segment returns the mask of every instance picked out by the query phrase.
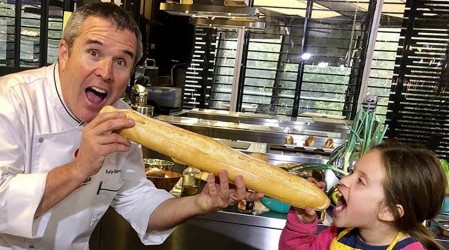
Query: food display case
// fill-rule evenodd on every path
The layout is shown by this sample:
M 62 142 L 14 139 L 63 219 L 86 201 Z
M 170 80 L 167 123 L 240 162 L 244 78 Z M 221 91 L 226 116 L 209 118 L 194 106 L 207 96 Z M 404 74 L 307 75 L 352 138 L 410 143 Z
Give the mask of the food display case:
M 297 118 L 268 116 L 269 115 L 243 113 L 212 110 L 204 110 L 197 109 L 175 115 L 159 115 L 154 118 L 188 130 L 214 138 L 231 147 L 244 152 L 257 152 L 266 154 L 270 160 L 270 163 L 275 164 L 283 162 L 314 163 L 325 163 L 333 150 L 344 142 L 349 133 L 348 125 L 350 121 L 339 119 L 326 117 L 318 114 L 306 116 L 301 116 Z M 152 151 L 144 148 L 144 157 L 151 157 Z M 331 147 L 325 147 L 326 141 L 332 140 L 333 144 Z M 305 143 L 308 138 L 313 138 L 313 144 L 307 144 Z M 293 140 L 287 143 L 288 137 Z

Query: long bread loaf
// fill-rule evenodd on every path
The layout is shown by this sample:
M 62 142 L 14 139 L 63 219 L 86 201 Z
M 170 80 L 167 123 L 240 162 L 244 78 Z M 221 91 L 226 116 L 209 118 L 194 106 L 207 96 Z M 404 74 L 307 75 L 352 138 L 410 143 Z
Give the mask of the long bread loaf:
M 136 124 L 134 127 L 117 131 L 121 135 L 150 149 L 207 172 L 218 174 L 220 170 L 227 170 L 230 180 L 233 181 L 237 175 L 243 176 L 247 187 L 257 192 L 261 192 L 270 197 L 287 203 L 297 207 L 310 207 L 316 210 L 321 210 L 327 208 L 330 203 L 328 198 L 323 191 L 310 182 L 302 178 L 287 172 L 266 162 L 251 157 L 243 153 L 233 149 L 209 137 L 186 130 L 156 119 L 150 118 L 132 110 L 128 110 L 116 109 L 111 106 L 105 106 L 101 112 L 110 112 L 117 111 L 124 112 L 128 118 L 135 120 Z

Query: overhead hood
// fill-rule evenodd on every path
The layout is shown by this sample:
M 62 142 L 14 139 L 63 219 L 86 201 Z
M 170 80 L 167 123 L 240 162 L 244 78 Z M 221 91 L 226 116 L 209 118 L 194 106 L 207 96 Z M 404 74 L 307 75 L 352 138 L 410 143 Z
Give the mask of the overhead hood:
M 160 3 L 160 9 L 172 15 L 190 16 L 190 23 L 197 26 L 206 27 L 226 29 L 239 29 L 264 30 L 266 26 L 262 19 L 264 15 L 258 8 L 250 7 L 236 7 L 220 5 L 190 4 L 168 3 Z

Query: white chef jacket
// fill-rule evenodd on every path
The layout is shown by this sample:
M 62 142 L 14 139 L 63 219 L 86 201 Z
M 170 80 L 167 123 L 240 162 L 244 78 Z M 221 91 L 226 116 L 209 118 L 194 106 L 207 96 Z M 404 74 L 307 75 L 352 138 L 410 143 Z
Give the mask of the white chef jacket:
M 77 120 L 64 105 L 60 88 L 58 66 L 55 64 L 50 66 L 26 71 L 0 78 L 0 249 L 88 249 L 89 238 L 95 226 L 110 205 L 130 223 L 144 244 L 161 244 L 174 229 L 161 232 L 146 232 L 149 217 L 153 210 L 163 201 L 172 197 L 168 192 L 156 188 L 145 176 L 140 145 L 133 144 L 128 152 L 111 154 L 106 157 L 103 167 L 98 173 L 90 177 L 72 193 L 50 210 L 35 220 L 34 215 L 43 195 L 48 171 L 52 169 L 72 161 L 77 153 L 84 124 Z M 121 100 L 113 105 L 117 108 L 130 108 L 127 104 Z

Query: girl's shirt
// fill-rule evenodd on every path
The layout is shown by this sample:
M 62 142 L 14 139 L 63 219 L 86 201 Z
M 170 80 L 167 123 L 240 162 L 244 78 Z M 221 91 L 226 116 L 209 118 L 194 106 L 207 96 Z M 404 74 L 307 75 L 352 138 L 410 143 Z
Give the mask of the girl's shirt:
M 279 250 L 302 249 L 332 249 L 331 246 L 332 240 L 337 237 L 342 230 L 339 229 L 333 225 L 327 228 L 318 234 L 315 234 L 317 230 L 317 220 L 309 224 L 305 224 L 300 221 L 294 210 L 290 210 L 287 216 L 287 223 L 281 234 L 279 245 Z M 360 240 L 357 227 L 343 234 L 338 241 L 341 249 L 353 249 L 382 250 L 387 249 L 388 246 L 371 246 Z M 400 241 L 391 249 L 396 250 L 402 249 L 407 250 L 425 250 L 422 244 L 411 238 L 407 238 Z

